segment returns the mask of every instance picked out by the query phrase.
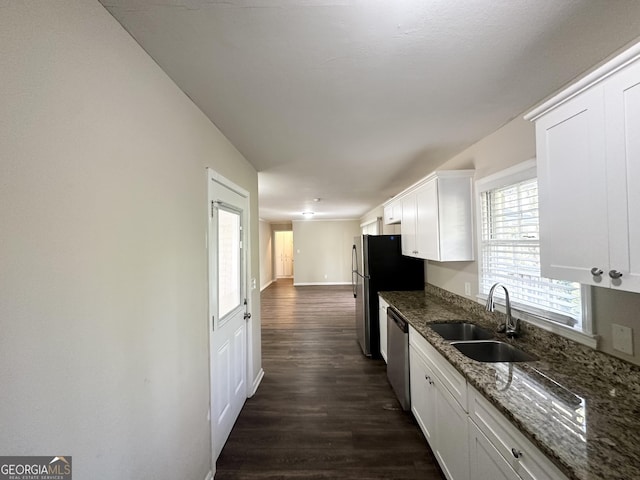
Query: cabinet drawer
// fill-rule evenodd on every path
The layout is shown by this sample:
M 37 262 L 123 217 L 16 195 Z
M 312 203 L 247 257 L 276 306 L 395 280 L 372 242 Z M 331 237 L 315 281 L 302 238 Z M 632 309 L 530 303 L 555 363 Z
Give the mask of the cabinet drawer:
M 444 386 L 461 406 L 466 413 L 468 411 L 467 400 L 467 382 L 463 375 L 459 372 L 418 332 L 411 326 L 409 326 L 409 341 L 431 364 L 430 366 Z
M 469 387 L 469 414 L 471 419 L 516 473 L 524 480 L 567 480 L 565 475 L 520 432 L 492 405 L 477 391 L 473 387 Z

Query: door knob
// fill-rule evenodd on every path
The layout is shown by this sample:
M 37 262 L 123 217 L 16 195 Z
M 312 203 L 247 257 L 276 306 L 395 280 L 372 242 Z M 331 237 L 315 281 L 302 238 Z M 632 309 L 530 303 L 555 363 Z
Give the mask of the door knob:
M 597 267 L 593 267 L 590 272 L 592 275 L 598 277 L 602 275 L 603 273 L 603 271 Z

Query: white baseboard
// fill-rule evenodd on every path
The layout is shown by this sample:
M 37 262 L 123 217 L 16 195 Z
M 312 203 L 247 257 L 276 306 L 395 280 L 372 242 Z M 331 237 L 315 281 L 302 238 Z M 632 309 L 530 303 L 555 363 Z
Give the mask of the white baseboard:
M 269 281 L 266 285 L 262 286 L 260 290 L 261 292 L 263 291 L 273 283 L 274 283 L 275 280 L 270 280 L 272 281 Z
M 256 392 L 263 378 L 265 373 L 263 369 L 261 368 L 253 383 L 252 388 L 247 398 L 251 398 Z
M 213 480 L 214 478 L 214 473 L 213 475 L 212 471 L 209 471 L 206 476 L 204 480 Z
M 295 283 L 294 281 L 294 286 L 322 286 L 343 285 L 352 285 L 352 283 L 350 282 L 305 282 Z

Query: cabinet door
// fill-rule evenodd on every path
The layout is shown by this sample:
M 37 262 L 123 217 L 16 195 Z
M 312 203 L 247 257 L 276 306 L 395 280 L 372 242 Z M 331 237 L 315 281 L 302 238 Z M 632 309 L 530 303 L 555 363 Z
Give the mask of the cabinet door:
M 435 431 L 436 414 L 435 387 L 434 380 L 435 376 L 433 372 L 426 363 L 420 353 L 412 346 L 410 346 L 410 372 L 411 410 L 416 420 L 427 440 L 432 450 L 436 450 L 434 431 Z
M 402 254 L 407 256 L 411 256 L 415 257 L 417 255 L 416 242 L 416 197 L 415 193 L 411 193 L 402 198 L 401 208 L 402 208 L 401 234 Z
M 537 121 L 536 130 L 539 193 L 541 260 L 543 276 L 594 285 L 608 285 L 608 234 L 603 90 L 601 84 L 568 101 Z M 593 267 L 606 272 L 599 276 L 590 274 Z
M 384 221 L 385 225 L 396 224 L 401 223 L 401 205 L 399 201 L 395 201 L 389 204 L 384 207 Z
M 467 399 L 468 395 L 467 382 L 464 376 L 445 358 L 416 330 L 410 324 L 409 329 L 409 338 L 410 346 L 423 356 L 428 366 L 436 375 L 464 411 L 468 411 L 468 403 Z
M 469 480 L 469 459 L 468 428 L 468 417 L 466 413 L 436 376 L 434 379 L 436 395 L 436 446 L 434 452 L 444 473 L 448 480 Z
M 522 480 L 500 454 L 487 438 L 469 418 L 469 440 L 470 450 L 469 467 L 473 475 L 474 480 Z
M 622 277 L 616 280 L 610 280 L 612 288 L 617 288 L 629 291 L 640 292 L 640 187 L 640 111 L 640 61 L 612 76 L 604 82 L 606 104 L 607 172 L 609 207 L 609 244 L 610 256 L 609 269 L 622 273 Z
M 437 179 L 433 179 L 420 188 L 416 193 L 416 216 L 417 220 L 416 231 L 416 249 L 418 252 L 418 257 L 425 259 L 440 260 L 440 241 L 438 206 L 438 183 Z

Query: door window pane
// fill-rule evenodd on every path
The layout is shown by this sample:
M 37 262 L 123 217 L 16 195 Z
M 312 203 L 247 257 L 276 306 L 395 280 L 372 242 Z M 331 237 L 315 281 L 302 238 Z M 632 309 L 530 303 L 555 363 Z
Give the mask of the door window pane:
M 221 319 L 230 312 L 240 305 L 241 293 L 241 257 L 240 253 L 241 243 L 241 225 L 239 213 L 218 209 L 218 269 L 219 303 L 218 314 Z

